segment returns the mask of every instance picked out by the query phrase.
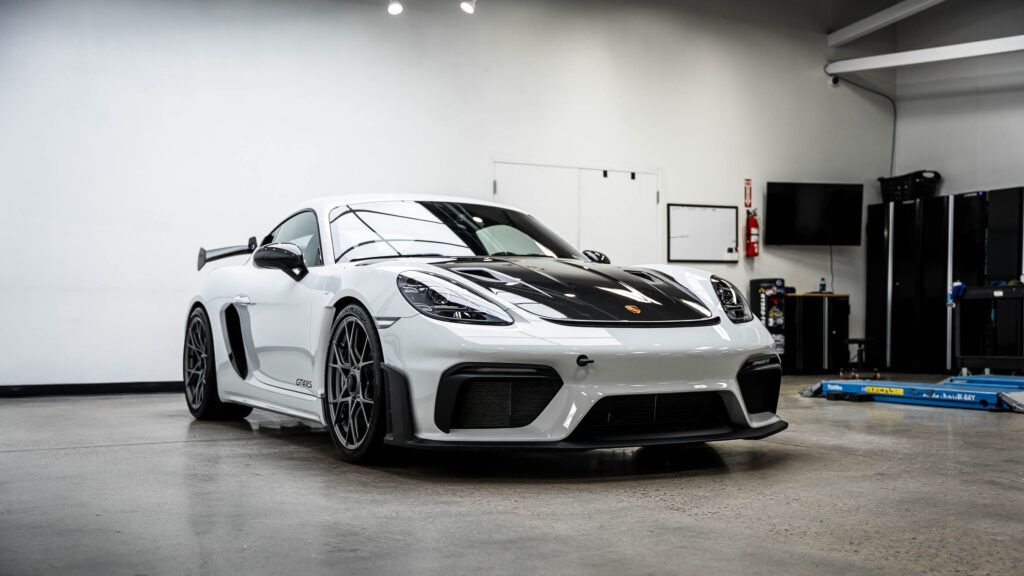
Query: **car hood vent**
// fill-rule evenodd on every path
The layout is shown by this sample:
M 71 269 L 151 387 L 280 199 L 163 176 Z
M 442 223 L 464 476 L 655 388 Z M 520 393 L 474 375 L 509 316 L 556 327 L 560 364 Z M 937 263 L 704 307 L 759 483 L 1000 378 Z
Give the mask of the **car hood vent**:
M 516 307 L 556 323 L 600 326 L 609 325 L 648 326 L 699 325 L 718 323 L 718 319 L 704 303 L 687 288 L 662 273 L 641 269 L 625 269 L 614 265 L 585 263 L 576 260 L 534 257 L 481 258 L 459 258 L 434 264 L 484 289 L 494 297 Z
M 641 270 L 626 270 L 626 272 L 644 280 L 650 283 L 657 283 L 658 279 L 654 277 L 651 273 Z

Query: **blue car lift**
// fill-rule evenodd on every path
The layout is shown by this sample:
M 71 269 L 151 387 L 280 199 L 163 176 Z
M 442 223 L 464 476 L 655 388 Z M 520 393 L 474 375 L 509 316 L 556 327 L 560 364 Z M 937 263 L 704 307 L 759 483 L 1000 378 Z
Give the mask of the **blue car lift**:
M 825 380 L 800 391 L 801 396 L 823 396 L 831 400 L 872 401 L 995 411 L 1011 411 L 1024 413 L 1024 376 L 985 375 L 976 376 L 967 375 L 952 377 L 937 383 L 904 382 L 888 380 Z M 961 354 L 960 305 L 961 300 L 977 300 L 994 301 L 1002 299 L 1024 300 L 1024 286 L 968 287 L 957 281 L 951 288 L 946 300 L 955 309 L 955 351 L 958 365 L 964 369 L 988 369 L 1019 370 L 1024 363 L 1024 356 L 970 356 Z
M 873 401 L 996 411 L 1012 411 L 1024 413 L 1024 376 L 1012 376 L 984 375 L 980 376 L 959 376 L 950 378 L 934 384 L 885 380 L 828 380 L 820 382 L 801 391 L 802 396 L 823 396 L 831 400 Z

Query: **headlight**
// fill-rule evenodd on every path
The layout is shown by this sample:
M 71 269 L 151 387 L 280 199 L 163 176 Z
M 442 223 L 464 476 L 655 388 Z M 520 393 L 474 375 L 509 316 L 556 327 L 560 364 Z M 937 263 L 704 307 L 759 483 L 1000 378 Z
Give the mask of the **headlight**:
M 464 323 L 496 325 L 509 325 L 513 323 L 512 317 L 498 306 L 455 282 L 422 272 L 410 271 L 399 275 L 397 281 L 399 291 L 416 310 L 429 317 L 440 320 Z
M 728 317 L 735 323 L 744 323 L 752 320 L 753 316 L 748 304 L 739 289 L 730 282 L 722 278 L 713 275 L 710 280 L 720 302 Z

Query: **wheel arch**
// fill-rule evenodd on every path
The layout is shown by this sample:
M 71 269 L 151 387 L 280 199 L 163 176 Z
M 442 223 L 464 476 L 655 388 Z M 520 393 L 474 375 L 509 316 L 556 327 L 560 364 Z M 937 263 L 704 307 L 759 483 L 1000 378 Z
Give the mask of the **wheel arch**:
M 367 305 L 358 298 L 352 295 L 345 295 L 340 298 L 333 304 L 334 312 L 333 317 L 335 317 L 346 307 L 353 304 L 358 305 L 368 312 L 370 314 L 372 319 L 373 317 Z
M 204 302 L 198 298 L 193 298 L 190 302 L 188 306 L 184 324 L 182 328 L 181 336 L 183 340 L 188 329 L 188 326 L 193 314 L 197 309 L 202 310 L 206 316 L 208 321 L 212 322 L 209 311 Z
M 193 299 L 189 304 L 187 313 L 186 318 L 190 317 L 196 309 L 202 309 L 209 317 L 209 311 L 206 306 L 205 303 L 198 299 Z
M 344 308 L 350 305 L 357 305 L 367 312 L 372 321 L 375 318 L 364 301 L 353 294 L 344 294 L 326 306 L 320 322 L 316 341 L 317 345 L 316 363 L 314 375 L 314 394 L 318 399 L 323 399 L 325 395 L 327 362 L 330 346 L 331 331 L 334 321 Z

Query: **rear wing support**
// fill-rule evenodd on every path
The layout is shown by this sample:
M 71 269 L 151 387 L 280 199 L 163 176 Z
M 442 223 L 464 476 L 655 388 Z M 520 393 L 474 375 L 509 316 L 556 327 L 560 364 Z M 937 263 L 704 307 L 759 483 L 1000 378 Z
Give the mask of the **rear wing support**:
M 250 237 L 246 246 L 234 246 L 212 249 L 208 251 L 201 247 L 198 254 L 197 269 L 202 270 L 206 263 L 212 261 L 235 256 L 253 253 L 257 247 L 257 241 L 256 237 Z

